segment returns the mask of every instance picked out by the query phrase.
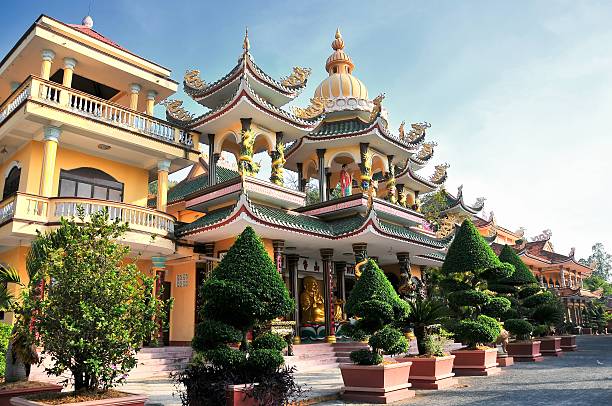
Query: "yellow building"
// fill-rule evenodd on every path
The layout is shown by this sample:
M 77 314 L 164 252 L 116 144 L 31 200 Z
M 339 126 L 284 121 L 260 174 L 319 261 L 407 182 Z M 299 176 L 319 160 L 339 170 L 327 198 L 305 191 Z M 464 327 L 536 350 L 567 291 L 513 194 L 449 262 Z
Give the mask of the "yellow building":
M 174 301 L 166 344 L 189 345 L 197 319 L 197 289 L 204 277 L 248 224 L 260 235 L 298 305 L 291 318 L 296 322 L 296 338 L 333 341 L 345 322 L 342 305 L 366 257 L 375 258 L 398 290 L 407 295 L 419 290 L 424 267 L 441 265 L 451 237 L 440 238 L 431 230 L 420 211 L 419 196 L 442 186 L 447 176 L 447 165 L 438 165 L 429 178 L 417 173 L 429 164 L 436 143 L 425 141 L 429 123 L 417 123 L 391 131 L 382 95 L 371 97 L 366 86 L 353 74 L 356 66 L 347 53 L 341 33 L 337 31 L 325 67 L 328 77 L 317 86 L 309 106 L 290 110 L 284 107 L 306 89 L 310 68 L 294 68 L 292 73 L 279 81 L 264 72 L 253 60 L 247 35 L 237 64 L 221 80 L 206 82 L 195 69 L 184 76 L 183 91 L 207 111 L 198 117 L 182 109 L 180 101 L 165 101 L 167 121 L 153 117 L 153 106 L 176 92 L 179 85 L 170 78 L 170 70 L 130 52 L 95 31 L 89 16 L 79 25 L 66 24 L 42 15 L 0 63 L 0 186 L 4 191 L 0 209 L 0 260 L 17 268 L 25 276 L 25 257 L 36 231 L 56 226 L 61 217 L 74 215 L 79 205 L 91 212 L 107 208 L 112 218 L 119 217 L 131 225 L 125 239 L 143 272 L 159 274 Z M 270 180 L 256 178 L 259 167 L 252 156 L 264 150 L 272 160 Z M 168 173 L 192 166 L 188 177 L 168 191 Z M 287 187 L 284 177 L 288 169 L 297 174 L 296 188 Z M 158 180 L 158 195 L 148 198 L 148 183 Z M 457 209 L 475 214 L 483 207 L 460 204 Z M 234 168 L 222 163 L 226 154 L 234 154 L 237 164 Z M 307 184 L 318 184 L 317 190 L 309 190 Z

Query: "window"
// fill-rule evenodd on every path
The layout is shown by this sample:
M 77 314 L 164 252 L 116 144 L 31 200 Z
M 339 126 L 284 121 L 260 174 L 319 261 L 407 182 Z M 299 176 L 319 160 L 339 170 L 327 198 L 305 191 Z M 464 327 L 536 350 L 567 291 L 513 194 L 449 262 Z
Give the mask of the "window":
M 19 186 L 20 176 L 21 172 L 21 168 L 14 166 L 9 172 L 5 180 L 2 199 L 3 200 L 16 194 L 18 190 Z
M 119 182 L 114 178 L 103 171 L 93 168 L 79 168 L 72 170 L 61 170 L 60 174 L 59 197 L 73 197 L 92 198 L 111 201 L 122 202 L 123 198 L 123 183 Z

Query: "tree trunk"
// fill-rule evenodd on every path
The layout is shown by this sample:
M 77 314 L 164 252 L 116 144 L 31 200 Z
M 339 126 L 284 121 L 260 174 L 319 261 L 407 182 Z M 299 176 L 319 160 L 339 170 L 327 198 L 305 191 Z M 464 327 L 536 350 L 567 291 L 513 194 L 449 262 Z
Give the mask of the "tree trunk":
M 6 362 L 5 379 L 6 383 L 7 382 L 27 381 L 29 374 L 29 370 L 13 350 L 13 343 L 12 338 L 9 342 L 5 358 Z
M 243 335 L 240 347 L 239 348 L 240 350 L 245 352 L 248 351 L 248 341 L 247 339 L 248 331 L 244 332 L 243 331 Z
M 426 328 L 424 325 L 416 325 L 414 329 L 414 333 L 417 340 L 417 346 L 419 354 L 420 355 L 424 355 L 426 352 L 425 344 Z

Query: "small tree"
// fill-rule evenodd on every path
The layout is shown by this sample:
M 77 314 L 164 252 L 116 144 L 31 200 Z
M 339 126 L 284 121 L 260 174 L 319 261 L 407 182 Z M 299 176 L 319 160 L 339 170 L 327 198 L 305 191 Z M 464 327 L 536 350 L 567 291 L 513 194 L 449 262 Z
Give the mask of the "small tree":
M 284 361 L 281 351 L 287 345 L 282 337 L 269 332 L 261 334 L 249 345 L 247 335 L 250 330 L 260 330 L 273 319 L 289 314 L 295 305 L 274 263 L 266 251 L 262 242 L 251 227 L 247 226 L 201 288 L 202 306 L 200 310 L 203 322 L 198 323 L 192 345 L 200 356 L 176 379 L 187 388 L 181 396 L 184 405 L 212 404 L 218 404 L 223 401 L 226 384 L 259 383 L 253 395 L 265 404 L 283 404 L 297 388 L 292 377 L 292 369 L 279 369 Z M 240 349 L 232 348 L 235 343 L 240 343 Z
M 72 374 L 75 390 L 105 390 L 124 381 L 129 371 L 138 364 L 135 356 L 143 342 L 149 339 L 158 326 L 157 320 L 163 316 L 164 303 L 155 297 L 154 288 L 156 279 L 140 272 L 134 263 L 125 261 L 130 249 L 117 242 L 128 229 L 128 224 L 118 220 L 110 221 L 107 212 L 94 213 L 86 222 L 83 210 L 79 210 L 78 219 L 62 219 L 59 228 L 46 234 L 39 234 L 34 243 L 28 263 L 46 282 L 40 295 L 27 290 L 23 294 L 24 314 L 30 314 L 33 328 L 25 323 L 18 324 L 22 334 L 29 335 L 38 346 L 44 347 L 42 356 L 51 358 L 53 364 L 46 368 L 47 373 L 58 376 L 69 370 Z
M 442 272 L 445 277 L 443 285 L 448 293 L 448 300 L 451 308 L 455 314 L 455 320 L 461 321 L 451 323 L 450 328 L 460 340 L 471 348 L 475 348 L 479 345 L 495 341 L 501 330 L 498 322 L 490 316 L 497 317 L 504 309 L 509 308 L 509 301 L 496 297 L 495 293 L 488 289 L 488 282 L 510 277 L 514 271 L 514 266 L 500 261 L 483 238 L 470 220 L 465 220 L 457 232 L 449 249 L 442 267 Z
M 350 356 L 352 361 L 361 365 L 373 365 L 380 364 L 383 359 L 382 354 L 398 354 L 408 351 L 408 342 L 401 332 L 396 326 L 407 318 L 409 308 L 406 302 L 400 299 L 393 287 L 376 262 L 370 259 L 366 264 L 346 303 L 346 310 L 348 315 L 357 317 L 357 322 L 349 329 L 349 333 L 354 339 L 361 340 L 368 338 L 372 350 L 364 349 L 352 352 Z
M 425 355 L 427 352 L 428 328 L 436 324 L 440 324 L 447 319 L 449 314 L 447 306 L 441 302 L 428 299 L 422 299 L 418 298 L 417 300 L 408 302 L 410 308 L 409 315 L 406 320 L 413 327 L 415 336 L 417 340 L 418 351 L 420 355 Z

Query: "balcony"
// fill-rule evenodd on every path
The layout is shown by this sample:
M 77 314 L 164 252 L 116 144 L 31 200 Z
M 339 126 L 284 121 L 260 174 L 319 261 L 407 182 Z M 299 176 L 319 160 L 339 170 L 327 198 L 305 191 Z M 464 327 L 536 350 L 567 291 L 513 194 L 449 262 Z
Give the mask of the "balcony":
M 194 149 L 194 140 L 189 132 L 173 125 L 166 121 L 131 110 L 125 107 L 74 89 L 68 88 L 54 82 L 31 76 L 0 105 L 0 127 L 17 110 L 28 100 L 75 114 L 102 123 L 130 131 L 177 146 L 190 149 Z
M 43 232 L 59 224 L 61 217 L 69 218 L 77 215 L 77 208 L 82 207 L 86 216 L 106 209 L 111 220 L 119 219 L 129 224 L 129 230 L 121 241 L 130 246 L 132 250 L 141 253 L 145 256 L 152 255 L 169 255 L 174 253 L 174 245 L 173 241 L 175 218 L 168 214 L 147 208 L 123 203 L 86 198 L 70 197 L 58 197 L 48 198 L 22 193 L 18 194 L 0 203 L 0 244 L 11 246 L 11 242 L 33 239 L 36 235 L 36 230 Z

